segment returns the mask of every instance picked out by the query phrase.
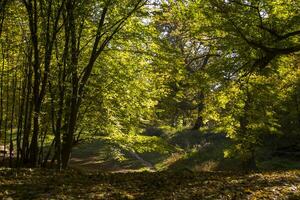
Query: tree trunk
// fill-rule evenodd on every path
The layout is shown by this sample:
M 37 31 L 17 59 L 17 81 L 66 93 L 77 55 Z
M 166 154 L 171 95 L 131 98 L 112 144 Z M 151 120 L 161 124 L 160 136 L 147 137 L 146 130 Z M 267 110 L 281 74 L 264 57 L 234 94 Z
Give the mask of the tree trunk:
M 15 105 L 16 101 L 15 103 L 16 93 L 16 85 L 17 81 L 16 77 L 16 73 L 15 71 L 13 78 L 12 89 L 13 93 L 12 102 L 11 118 L 10 135 L 10 145 L 9 154 L 10 152 L 9 157 L 9 166 L 12 167 L 13 163 L 12 165 L 13 153 L 14 148 L 13 145 L 13 128 L 15 112 Z
M 247 127 L 249 123 L 248 116 L 248 114 L 250 110 L 251 97 L 247 87 L 246 96 L 245 104 L 243 110 L 243 116 L 241 116 L 240 121 L 240 134 L 242 134 L 242 137 L 246 137 L 245 138 L 249 137 L 249 134 L 253 134 L 249 132 Z M 250 153 L 250 157 L 246 157 L 245 166 L 246 169 L 256 169 L 255 147 L 253 143 L 251 142 L 246 145 L 247 149 Z M 246 142 L 248 142 L 247 140 Z
M 25 100 L 24 117 L 23 132 L 22 151 L 21 153 L 22 161 L 25 165 L 28 161 L 28 157 L 29 141 L 29 136 L 31 129 L 32 115 L 33 105 L 33 101 L 31 96 L 32 92 L 31 87 L 32 89 L 32 69 L 29 64 L 27 67 L 28 69 L 27 77 L 26 81 L 27 83 L 27 87 Z M 32 62 L 31 61 L 31 50 L 29 50 L 28 63 Z
M 195 123 L 192 129 L 193 130 L 197 130 L 203 126 L 204 124 L 203 120 L 202 113 L 204 109 L 204 94 L 205 93 L 201 92 L 200 93 L 198 96 L 198 100 L 199 102 L 197 108 L 197 118 Z
M 70 51 L 71 49 L 70 55 L 71 53 L 71 60 L 70 67 L 71 65 L 72 83 L 72 89 L 71 102 L 68 123 L 68 127 L 63 137 L 62 152 L 62 168 L 67 168 L 71 154 L 71 152 L 73 144 L 73 140 L 77 119 L 78 111 L 80 104 L 78 94 L 79 85 L 79 81 L 77 72 L 78 62 L 78 53 L 77 44 L 76 27 L 74 15 L 74 3 L 70 0 L 68 0 L 66 5 L 67 11 L 67 16 L 66 20 L 68 24 L 68 28 L 67 32 L 71 33 L 70 38 L 71 43 L 70 44 L 71 46 Z

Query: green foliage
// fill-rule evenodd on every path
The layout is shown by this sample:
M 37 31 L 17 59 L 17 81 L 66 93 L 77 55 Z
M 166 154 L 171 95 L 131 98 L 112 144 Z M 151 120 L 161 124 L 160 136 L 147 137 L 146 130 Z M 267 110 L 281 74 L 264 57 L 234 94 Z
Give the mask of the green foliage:
M 77 142 L 81 139 L 103 138 L 115 148 L 111 149 L 111 156 L 123 160 L 121 149 L 139 153 L 156 152 L 167 154 L 170 148 L 167 140 L 192 140 L 191 144 L 198 143 L 198 135 L 188 135 L 186 129 L 210 133 L 223 133 L 233 142 L 224 153 L 225 157 L 234 157 L 245 161 L 256 158 L 257 151 L 264 145 L 268 136 L 282 137 L 299 139 L 300 123 L 300 53 L 300 5 L 299 1 L 267 0 L 227 0 L 186 0 L 182 1 L 170 0 L 155 1 L 133 0 L 118 1 L 94 0 L 86 2 L 81 0 L 69 1 L 18 1 L 9 4 L 1 14 L 1 26 L 0 107 L 0 140 L 7 143 L 11 127 L 12 145 L 19 148 L 19 152 L 38 150 L 44 144 L 49 147 L 53 139 L 53 151 L 60 151 L 60 145 L 72 147 L 72 141 Z M 162 127 L 165 133 L 156 137 L 143 135 L 144 131 L 152 127 Z M 36 7 L 27 6 L 36 2 Z M 23 144 L 17 144 L 17 140 L 22 140 Z M 18 99 L 12 98 L 15 93 Z
M 155 136 L 145 136 L 137 134 L 115 134 L 107 138 L 110 141 L 114 144 L 124 149 L 138 153 L 152 152 L 167 153 L 171 148 L 166 142 L 165 140 L 159 137 Z

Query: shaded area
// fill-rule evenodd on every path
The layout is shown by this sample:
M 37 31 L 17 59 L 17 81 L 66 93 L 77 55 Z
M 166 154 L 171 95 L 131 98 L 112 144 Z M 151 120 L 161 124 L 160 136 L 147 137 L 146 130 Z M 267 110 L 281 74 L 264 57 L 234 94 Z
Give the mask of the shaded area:
M 195 173 L 191 173 L 187 171 L 177 172 L 166 171 L 153 173 L 149 172 L 133 173 L 116 173 L 112 174 L 100 173 L 88 173 L 84 174 L 73 170 L 57 173 L 53 171 L 45 170 L 35 170 L 23 169 L 19 171 L 11 171 L 7 169 L 1 169 L 0 184 L 0 198 L 27 199 L 70 199 L 74 198 L 87 199 L 249 199 L 261 198 L 272 199 L 300 199 L 300 170 L 288 171 L 241 174 L 209 172 Z
M 85 171 L 89 171 L 93 172 L 97 171 L 116 172 L 142 171 L 147 170 L 153 171 L 170 170 L 178 171 L 182 170 L 199 171 L 232 171 L 249 170 L 243 161 L 238 157 L 224 157 L 224 152 L 233 146 L 234 142 L 225 136 L 225 134 L 204 133 L 196 130 L 184 130 L 171 133 L 153 129 L 146 134 L 150 135 L 142 137 L 156 137 L 164 141 L 162 147 L 145 152 L 132 151 L 124 145 L 116 144 L 102 138 L 98 138 L 87 142 L 82 143 L 74 147 L 71 162 L 71 167 Z M 258 169 L 263 170 L 277 170 L 300 169 L 299 158 L 283 156 L 278 156 L 277 150 L 280 146 L 291 142 L 278 141 L 276 137 L 264 139 L 267 142 L 257 148 L 257 161 Z M 156 149 L 168 149 L 163 153 Z
M 181 145 L 181 148 L 185 150 L 184 156 L 179 159 L 175 160 L 168 168 L 174 170 L 179 170 L 183 169 L 188 168 L 193 171 L 229 171 L 239 169 L 241 169 L 241 162 L 235 159 L 231 158 L 224 158 L 224 151 L 233 143 L 222 134 L 211 134 L 209 133 L 203 134 L 198 131 L 185 131 L 178 134 L 173 138 L 172 137 L 171 142 Z

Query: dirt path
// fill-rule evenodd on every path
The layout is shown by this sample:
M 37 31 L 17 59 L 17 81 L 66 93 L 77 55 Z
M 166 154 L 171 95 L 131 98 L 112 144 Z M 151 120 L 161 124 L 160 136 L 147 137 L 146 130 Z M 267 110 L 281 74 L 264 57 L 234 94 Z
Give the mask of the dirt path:
M 83 171 L 93 172 L 97 171 L 114 172 L 135 172 L 140 171 L 141 167 L 136 166 L 136 162 L 135 164 L 131 163 L 118 163 L 120 162 L 110 160 L 106 161 L 102 160 L 98 160 L 98 158 L 93 156 L 88 157 L 84 158 L 79 158 L 73 157 L 70 162 L 70 167 L 74 169 L 77 169 Z M 146 161 L 137 154 L 133 152 L 131 152 L 132 156 L 137 160 L 135 161 L 140 163 L 139 164 L 149 169 L 149 171 L 156 171 L 156 169 L 150 162 Z
M 156 170 L 155 166 L 151 163 L 145 160 L 136 153 L 134 152 L 130 152 L 131 155 L 144 165 L 144 166 L 149 168 L 149 170 L 153 171 L 157 171 Z

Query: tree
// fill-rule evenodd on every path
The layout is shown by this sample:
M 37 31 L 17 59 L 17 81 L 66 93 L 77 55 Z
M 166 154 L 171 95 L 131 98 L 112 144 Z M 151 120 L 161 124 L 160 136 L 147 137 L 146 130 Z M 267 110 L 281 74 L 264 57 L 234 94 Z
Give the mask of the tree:
M 220 32 L 215 36 L 220 37 L 220 41 L 224 41 L 223 47 L 226 51 L 230 50 L 238 56 L 245 59 L 236 70 L 244 70 L 251 72 L 267 67 L 269 63 L 280 56 L 294 53 L 300 51 L 300 45 L 297 38 L 300 36 L 299 11 L 300 6 L 299 2 L 287 3 L 287 4 L 280 0 L 272 1 L 249 1 L 231 0 L 227 1 L 211 0 L 207 6 L 206 15 L 216 32 L 214 33 Z
M 21 34 L 24 49 L 19 52 L 26 64 L 16 72 L 16 76 L 23 80 L 22 84 L 14 89 L 21 87 L 20 99 L 18 107 L 18 128 L 17 144 L 18 159 L 35 167 L 44 159 L 39 159 L 39 154 L 43 153 L 43 139 L 39 145 L 38 138 L 45 138 L 50 125 L 55 136 L 53 143 L 55 146 L 55 158 L 58 162 L 58 166 L 67 167 L 73 143 L 74 134 L 76 129 L 78 115 L 88 82 L 93 70 L 95 63 L 117 33 L 121 30 L 128 19 L 133 15 L 144 5 L 146 1 L 140 0 L 129 0 L 122 3 L 114 1 L 92 1 L 88 3 L 78 0 L 45 1 L 41 0 L 22 0 L 7 8 L 19 10 L 18 14 L 20 26 L 13 27 L 13 31 L 21 26 Z M 3 21 L 6 13 L 4 9 L 7 1 L 1 1 L 2 25 L 6 25 Z M 17 42 L 17 35 L 11 38 L 13 45 Z M 1 99 L 4 100 L 3 87 L 1 87 Z M 51 151 L 51 147 L 45 159 L 46 162 Z M 7 98 L 16 96 L 7 93 Z M 4 70 L 2 66 L 2 84 Z M 43 113 L 49 111 L 49 116 Z M 61 145 L 61 135 L 64 139 Z M 11 124 L 15 123 L 12 117 Z M 18 55 L 12 55 L 14 59 Z M 54 91 L 58 91 L 58 96 Z M 57 79 L 53 79 L 57 75 Z

